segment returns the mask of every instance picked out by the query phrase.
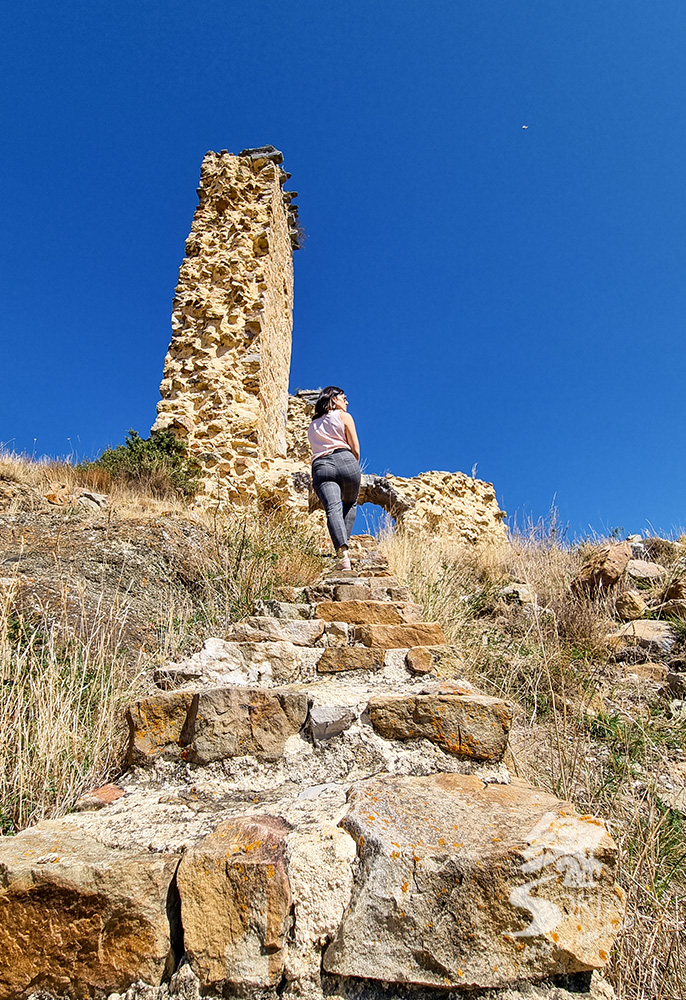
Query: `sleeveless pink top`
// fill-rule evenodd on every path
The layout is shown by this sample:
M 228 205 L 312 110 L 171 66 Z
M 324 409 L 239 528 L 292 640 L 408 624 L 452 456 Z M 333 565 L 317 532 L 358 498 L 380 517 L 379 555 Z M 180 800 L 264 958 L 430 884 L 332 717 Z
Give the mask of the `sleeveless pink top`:
M 334 410 L 312 421 L 308 430 L 308 436 L 314 459 L 325 456 L 340 448 L 351 450 L 345 435 L 345 430 L 340 410 Z

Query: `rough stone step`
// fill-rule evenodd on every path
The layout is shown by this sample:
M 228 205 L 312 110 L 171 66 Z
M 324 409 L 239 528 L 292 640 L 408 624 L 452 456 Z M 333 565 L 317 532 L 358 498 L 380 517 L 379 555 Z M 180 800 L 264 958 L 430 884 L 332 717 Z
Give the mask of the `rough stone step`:
M 373 624 L 354 626 L 354 632 L 355 640 L 369 647 L 379 647 L 388 649 L 418 646 L 426 646 L 445 645 L 446 641 L 441 626 L 437 623 L 416 623 L 418 624 L 392 625 Z
M 387 739 L 427 739 L 453 755 L 487 761 L 500 761 L 504 756 L 513 715 L 511 706 L 501 699 L 480 694 L 455 694 L 445 690 L 429 690 L 417 694 L 401 695 L 380 695 L 371 698 L 368 705 L 369 717 L 376 731 Z
M 384 578 L 377 578 L 369 577 L 366 583 L 335 585 L 333 595 L 335 600 L 341 601 L 345 600 L 404 601 L 411 601 L 412 597 L 409 587 L 397 585 L 392 577 Z M 358 578 L 359 581 L 366 578 Z
M 255 603 L 254 611 L 255 615 L 271 617 L 290 620 L 301 619 L 307 620 L 312 618 L 312 606 L 310 603 L 296 602 L 291 602 L 276 600 L 260 600 Z
M 14 837 L 0 837 L 0 868 L 3 877 L 0 898 L 0 998 L 21 997 L 40 989 L 60 996 L 68 993 L 77 996 L 123 992 L 136 978 L 155 984 L 171 973 L 177 960 L 173 947 L 180 944 L 176 899 L 171 889 L 180 853 L 117 849 L 104 845 L 71 823 L 72 816 L 45 822 Z
M 228 641 L 222 638 L 212 637 L 205 640 L 202 649 L 181 663 L 168 664 L 155 671 L 156 684 L 168 691 L 184 683 L 197 682 L 206 685 L 280 685 L 311 679 L 315 676 L 317 663 L 322 651 L 322 647 L 297 646 L 289 641 Z M 350 627 L 343 623 L 329 623 L 329 642 L 333 639 L 347 644 L 346 632 Z
M 321 620 L 317 620 L 291 619 L 255 615 L 233 625 L 227 630 L 227 640 L 241 642 L 287 641 L 299 646 L 312 646 L 324 636 L 326 627 L 325 622 Z
M 308 713 L 308 699 L 305 693 L 276 688 L 267 689 L 232 686 L 197 691 L 189 690 L 166 692 L 139 700 L 129 707 L 126 714 L 129 731 L 128 760 L 130 764 L 146 765 L 157 759 L 182 760 L 202 765 L 226 758 L 251 754 L 259 760 L 272 761 L 281 758 L 286 740 L 303 729 Z
M 379 776 L 355 784 L 348 798 L 349 810 L 341 824 L 356 840 L 359 861 L 351 902 L 324 956 L 323 968 L 334 975 L 445 989 L 495 988 L 515 982 L 602 968 L 621 925 L 625 894 L 614 882 L 618 849 L 600 821 L 578 815 L 570 804 L 516 779 L 511 785 L 485 784 L 476 776 L 437 774 L 426 777 Z
M 389 625 L 412 624 L 420 622 L 424 611 L 420 605 L 412 603 L 393 603 L 381 601 L 363 600 L 350 600 L 346 601 L 324 601 L 315 606 L 315 618 L 327 621 L 339 621 L 357 625 L 370 624 L 384 624 Z
M 384 665 L 385 652 L 383 648 L 338 647 L 325 649 L 317 665 L 317 671 L 322 674 L 345 672 L 353 670 L 370 670 L 374 671 L 382 669 Z

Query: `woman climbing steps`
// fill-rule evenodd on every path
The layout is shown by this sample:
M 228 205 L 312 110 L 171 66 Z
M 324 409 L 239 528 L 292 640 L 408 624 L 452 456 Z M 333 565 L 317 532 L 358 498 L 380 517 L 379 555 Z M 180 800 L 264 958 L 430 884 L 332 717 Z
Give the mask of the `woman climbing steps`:
M 312 473 L 313 487 L 326 512 L 328 530 L 340 561 L 336 568 L 341 571 L 350 570 L 349 543 L 355 520 L 361 475 L 359 463 L 360 449 L 354 420 L 347 412 L 348 402 L 343 390 L 335 386 L 329 386 L 322 390 L 315 404 L 314 416 L 308 431 L 308 437 L 313 453 Z

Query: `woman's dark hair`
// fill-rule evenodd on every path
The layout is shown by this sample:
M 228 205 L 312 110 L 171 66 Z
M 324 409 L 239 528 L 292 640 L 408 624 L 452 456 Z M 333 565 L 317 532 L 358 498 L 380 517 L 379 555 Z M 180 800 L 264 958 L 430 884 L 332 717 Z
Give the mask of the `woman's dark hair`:
M 335 386 L 328 386 L 322 389 L 318 398 L 316 401 L 315 406 L 313 419 L 323 416 L 332 409 L 332 400 L 338 396 L 344 394 L 344 390 Z

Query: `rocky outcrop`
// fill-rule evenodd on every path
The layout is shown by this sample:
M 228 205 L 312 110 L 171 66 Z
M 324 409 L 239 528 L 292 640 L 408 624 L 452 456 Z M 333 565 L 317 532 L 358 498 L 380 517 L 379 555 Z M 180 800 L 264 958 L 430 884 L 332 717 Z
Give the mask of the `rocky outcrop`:
M 628 541 L 603 546 L 593 553 L 572 582 L 571 587 L 576 595 L 594 597 L 598 592 L 606 591 L 616 585 L 625 571 L 632 555 L 631 545 Z

